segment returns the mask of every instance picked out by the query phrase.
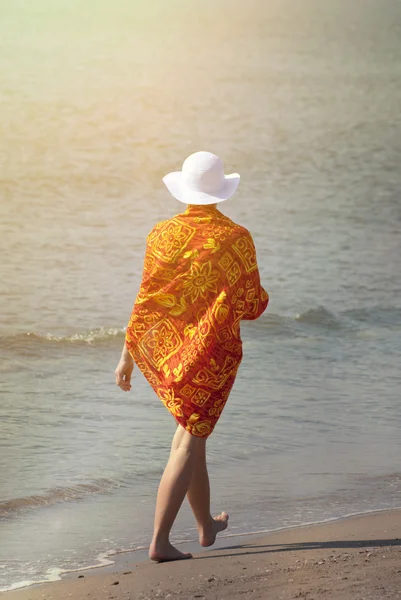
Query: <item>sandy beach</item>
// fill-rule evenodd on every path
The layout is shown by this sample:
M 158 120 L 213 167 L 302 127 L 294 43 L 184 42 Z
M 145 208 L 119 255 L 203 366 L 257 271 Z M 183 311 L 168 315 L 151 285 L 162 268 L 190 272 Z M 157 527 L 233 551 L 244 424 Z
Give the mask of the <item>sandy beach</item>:
M 204 551 L 195 555 L 193 560 L 161 564 L 130 562 L 130 555 L 126 556 L 118 571 L 77 573 L 62 581 L 23 590 L 5 593 L 4 598 L 8 600 L 76 600 L 85 599 L 108 600 L 133 599 L 137 600 L 202 598 L 206 600 L 263 599 L 294 599 L 373 600 L 401 598 L 401 509 L 349 518 L 325 524 L 280 531 L 250 541 L 244 537 L 240 543 L 216 550 Z

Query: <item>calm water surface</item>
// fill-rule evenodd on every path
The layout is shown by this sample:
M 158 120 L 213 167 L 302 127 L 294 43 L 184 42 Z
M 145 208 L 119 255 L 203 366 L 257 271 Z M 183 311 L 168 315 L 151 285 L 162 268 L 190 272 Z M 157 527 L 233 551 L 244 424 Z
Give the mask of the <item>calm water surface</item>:
M 272 299 L 268 310 L 258 322 L 243 324 L 244 358 L 234 390 L 209 446 L 214 511 L 230 511 L 230 533 L 242 533 L 328 519 L 362 511 L 401 506 L 401 376 L 401 170 L 401 4 L 395 0 L 377 0 L 223 1 L 189 2 L 89 2 L 0 0 L 1 160 L 0 199 L 1 301 L 0 354 L 0 589 L 59 576 L 62 571 L 107 562 L 116 551 L 147 545 L 151 531 L 155 495 L 175 424 L 138 371 L 131 394 L 122 394 L 114 385 L 113 373 L 123 344 L 124 331 L 140 281 L 145 238 L 155 222 L 179 212 L 182 207 L 163 190 L 160 177 L 179 166 L 187 154 L 203 148 L 223 156 L 227 172 L 238 171 L 243 176 L 238 194 L 221 210 L 253 232 L 262 280 Z M 174 528 L 176 541 L 196 538 L 193 520 L 186 506 Z

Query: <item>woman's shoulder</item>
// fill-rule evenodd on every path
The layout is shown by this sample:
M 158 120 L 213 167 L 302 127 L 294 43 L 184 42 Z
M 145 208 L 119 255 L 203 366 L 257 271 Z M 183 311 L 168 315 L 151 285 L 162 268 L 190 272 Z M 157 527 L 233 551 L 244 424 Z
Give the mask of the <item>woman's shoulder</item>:
M 233 239 L 244 237 L 252 240 L 251 234 L 245 226 L 241 225 L 222 213 L 216 215 L 194 216 L 185 211 L 177 214 L 168 219 L 162 220 L 156 223 L 148 235 L 148 239 L 151 239 L 157 236 L 166 229 L 173 228 L 177 226 L 180 227 L 185 224 L 191 225 L 197 229 L 200 226 L 211 228 L 225 229 L 226 233 L 226 237 Z
M 232 220 L 227 218 L 229 222 L 232 229 L 232 233 L 233 237 L 237 238 L 238 237 L 244 237 L 251 238 L 251 235 L 248 229 L 244 226 L 237 223 Z
M 172 221 L 172 219 L 166 219 L 168 220 L 163 220 L 156 223 L 152 228 L 149 233 L 147 237 L 148 241 L 153 236 L 156 234 L 157 235 L 160 230 L 163 229 L 165 225 L 169 223 L 169 221 Z

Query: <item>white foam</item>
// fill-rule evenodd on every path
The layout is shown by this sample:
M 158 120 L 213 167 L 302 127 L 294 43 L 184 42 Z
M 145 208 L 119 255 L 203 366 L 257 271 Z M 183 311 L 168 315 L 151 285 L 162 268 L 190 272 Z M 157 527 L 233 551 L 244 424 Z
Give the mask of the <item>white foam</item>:
M 16 582 L 8 586 L 0 588 L 0 593 L 2 592 L 13 591 L 35 585 L 39 585 L 52 582 L 59 581 L 61 580 L 61 575 L 62 571 L 57 568 L 52 568 L 47 571 L 48 575 L 45 579 L 37 580 L 24 580 L 20 582 Z
M 88 565 L 83 567 L 79 567 L 74 569 L 69 569 L 61 570 L 60 573 L 64 575 L 64 574 L 68 574 L 78 572 L 86 571 L 113 565 L 115 561 L 108 559 L 112 552 L 106 552 L 99 554 L 96 558 L 97 563 L 92 565 Z

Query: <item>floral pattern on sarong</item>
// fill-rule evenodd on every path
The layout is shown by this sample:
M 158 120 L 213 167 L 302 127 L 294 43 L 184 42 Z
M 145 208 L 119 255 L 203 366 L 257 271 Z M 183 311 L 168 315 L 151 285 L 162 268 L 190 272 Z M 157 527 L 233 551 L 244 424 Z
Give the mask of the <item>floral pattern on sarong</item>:
M 126 345 L 133 358 L 163 403 L 179 424 L 194 436 L 208 437 L 217 423 L 233 385 L 242 357 L 242 343 L 240 337 L 240 321 L 244 319 L 256 319 L 264 312 L 269 300 L 268 293 L 261 287 L 254 243 L 249 232 L 223 215 L 213 206 L 189 206 L 185 212 L 169 220 L 157 224 L 148 237 L 142 282 L 133 309 L 126 333 Z

